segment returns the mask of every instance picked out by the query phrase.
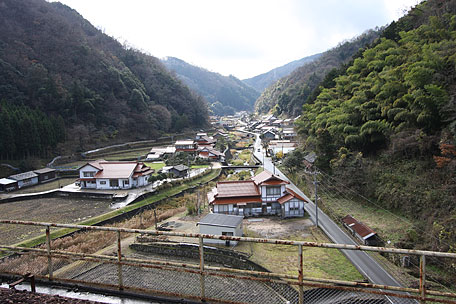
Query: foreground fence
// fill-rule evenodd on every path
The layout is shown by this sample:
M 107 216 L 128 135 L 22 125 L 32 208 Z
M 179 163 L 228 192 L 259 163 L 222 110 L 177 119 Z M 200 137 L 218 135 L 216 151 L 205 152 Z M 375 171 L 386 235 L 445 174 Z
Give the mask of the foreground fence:
M 426 258 L 431 257 L 456 259 L 456 254 L 425 251 L 350 245 L 241 237 L 220 236 L 109 227 L 83 226 L 79 225 L 0 220 L 0 224 L 42 226 L 46 232 L 45 248 L 29 248 L 7 245 L 0 245 L 0 250 L 4 252 L 15 252 L 13 256 L 4 259 L 0 264 L 0 273 L 13 276 L 21 276 L 31 272 L 36 278 L 41 280 L 128 291 L 174 298 L 219 303 L 355 303 L 456 303 L 456 294 L 451 292 L 442 292 L 428 288 L 426 281 Z M 419 256 L 420 262 L 420 275 L 418 288 L 406 288 L 394 286 L 377 285 L 369 283 L 307 277 L 303 275 L 303 247 L 319 247 L 331 250 L 358 250 Z M 205 263 L 205 247 L 202 239 L 217 239 L 244 242 L 295 246 L 298 259 L 296 267 L 298 275 L 233 268 Z M 155 236 L 179 237 L 193 240 L 199 251 L 199 263 L 171 258 L 167 259 L 156 259 L 133 253 L 126 246 L 129 239 L 125 236 L 137 234 Z M 116 234 L 117 244 L 102 254 L 87 254 L 82 250 L 74 252 L 52 249 L 51 231 L 52 227 L 61 228 L 108 231 Z M 20 262 L 12 269 L 9 261 L 30 255 L 44 259 L 45 270 L 22 269 Z

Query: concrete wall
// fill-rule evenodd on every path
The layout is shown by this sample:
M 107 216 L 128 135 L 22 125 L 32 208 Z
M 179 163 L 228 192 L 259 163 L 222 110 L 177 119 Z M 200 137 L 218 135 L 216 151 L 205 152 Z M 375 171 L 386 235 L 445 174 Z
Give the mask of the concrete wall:
M 225 227 L 209 225 L 199 224 L 199 232 L 202 234 L 223 235 L 227 235 L 223 233 L 233 233 L 230 235 L 235 236 L 242 236 L 243 233 L 242 228 L 242 223 L 239 223 L 241 224 L 234 228 L 229 227 Z M 209 244 L 223 244 L 236 245 L 238 241 L 227 241 L 215 239 L 203 239 L 203 242 Z

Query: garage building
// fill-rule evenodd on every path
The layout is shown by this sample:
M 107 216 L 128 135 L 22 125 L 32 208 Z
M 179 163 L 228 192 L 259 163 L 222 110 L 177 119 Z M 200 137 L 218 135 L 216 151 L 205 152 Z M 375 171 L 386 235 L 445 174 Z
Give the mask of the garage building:
M 242 226 L 243 216 L 229 215 L 225 214 L 209 213 L 202 220 L 196 224 L 199 225 L 199 233 L 202 234 L 221 235 L 232 236 L 236 236 L 241 237 L 243 234 L 243 228 Z M 214 239 L 204 239 L 203 242 L 213 244 L 224 244 L 227 246 L 234 245 L 238 242 L 234 241 Z

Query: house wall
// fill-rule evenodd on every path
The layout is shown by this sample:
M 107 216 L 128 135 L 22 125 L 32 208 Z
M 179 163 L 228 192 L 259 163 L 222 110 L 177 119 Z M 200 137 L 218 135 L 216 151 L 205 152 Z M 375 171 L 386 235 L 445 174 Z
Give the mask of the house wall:
M 133 186 L 133 180 L 131 177 L 127 179 L 97 179 L 96 182 L 96 189 L 131 189 Z M 118 186 L 116 187 L 111 186 L 110 181 L 111 180 L 117 180 L 118 184 Z M 129 183 L 125 185 L 124 182 L 126 181 Z
M 20 188 L 33 185 L 38 184 L 38 177 L 34 177 L 27 179 L 18 181 L 18 187 L 20 190 Z
M 147 176 L 141 176 L 137 177 L 136 181 L 133 181 L 134 186 L 135 186 L 139 187 L 148 185 L 149 183 L 148 178 L 149 180 L 150 175 L 145 175 Z
M 277 201 L 277 199 L 281 197 L 285 191 L 285 185 L 280 185 L 280 193 L 276 195 L 267 195 L 266 187 L 269 187 L 267 186 L 260 186 L 262 201 L 265 202 Z
M 227 204 L 223 205 L 214 205 L 213 208 L 213 212 L 216 213 L 229 214 L 234 215 L 238 215 L 238 209 L 236 206 L 235 208 L 233 204 Z
M 56 175 L 55 171 L 51 171 L 53 172 L 50 172 L 42 174 L 38 174 L 38 179 L 40 183 L 44 181 L 50 180 L 56 178 Z
M 241 224 L 234 228 L 230 227 L 225 227 L 210 225 L 199 224 L 199 232 L 202 234 L 220 235 L 224 235 L 224 233 L 231 233 L 233 237 L 234 236 L 242 236 L 242 223 L 239 223 Z M 225 244 L 228 242 L 227 241 L 214 239 L 203 239 L 204 244 L 205 243 L 212 244 Z M 228 241 L 229 245 L 235 245 L 238 243 L 235 241 Z
M 284 203 L 282 206 L 282 217 L 300 217 L 304 216 L 305 211 L 304 210 L 304 202 L 299 200 L 295 198 L 294 198 L 289 201 Z
M 90 177 L 89 176 L 85 176 L 84 172 L 85 173 L 89 173 L 93 176 L 90 176 L 91 177 L 93 177 L 99 170 L 89 165 L 85 165 L 84 167 L 80 168 L 79 173 L 79 177 L 82 178 L 88 178 Z
M 0 184 L 0 191 L 13 191 L 18 189 L 18 184 L 16 181 L 15 183 L 5 184 Z

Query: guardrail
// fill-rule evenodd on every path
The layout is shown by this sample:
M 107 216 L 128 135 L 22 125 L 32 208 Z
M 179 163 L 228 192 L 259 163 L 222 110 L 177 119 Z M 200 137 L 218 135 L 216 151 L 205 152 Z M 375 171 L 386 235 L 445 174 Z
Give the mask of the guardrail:
M 7 245 L 0 245 L 0 250 L 15 252 L 17 256 L 30 255 L 46 257 L 47 271 L 43 273 L 34 273 L 30 270 L 8 269 L 4 265 L 9 259 L 4 259 L 0 264 L 0 273 L 10 275 L 22 276 L 27 272 L 42 280 L 71 283 L 81 285 L 99 286 L 104 288 L 130 291 L 210 302 L 233 303 L 316 303 L 324 300 L 330 304 L 332 300 L 349 299 L 354 303 L 365 301 L 372 303 L 415 303 L 417 302 L 456 303 L 456 293 L 444 292 L 429 289 L 426 284 L 426 257 L 432 257 L 456 259 L 456 254 L 428 251 L 338 244 L 245 237 L 237 237 L 149 230 L 106 227 L 8 220 L 0 220 L 0 224 L 43 226 L 46 231 L 46 248 L 30 248 Z M 419 288 L 408 288 L 373 284 L 365 282 L 358 282 L 308 277 L 303 276 L 303 247 L 318 247 L 330 249 L 357 250 L 384 253 L 415 255 L 420 256 L 420 267 Z M 204 257 L 205 253 L 204 239 L 214 239 L 277 245 L 288 245 L 297 247 L 298 262 L 297 267 L 298 276 L 284 273 L 277 273 L 239 269 L 222 266 L 206 265 Z M 199 249 L 199 264 L 142 257 L 126 257 L 122 247 L 122 234 L 134 234 L 188 238 L 197 240 L 196 245 Z M 87 231 L 108 231 L 116 234 L 117 241 L 113 254 L 91 254 L 82 252 L 72 252 L 53 249 L 50 234 L 51 228 L 72 228 Z M 76 266 L 68 263 L 62 264 L 61 260 L 80 261 Z

